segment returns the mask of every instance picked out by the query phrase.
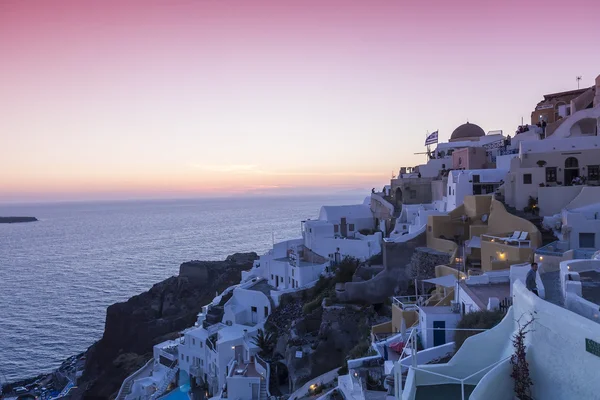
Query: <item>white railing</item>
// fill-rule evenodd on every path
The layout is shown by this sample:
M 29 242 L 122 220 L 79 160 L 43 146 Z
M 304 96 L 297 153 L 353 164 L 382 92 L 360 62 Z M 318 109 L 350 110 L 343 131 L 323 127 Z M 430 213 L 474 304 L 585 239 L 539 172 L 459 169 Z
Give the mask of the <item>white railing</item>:
M 154 359 L 152 358 L 143 366 L 131 375 L 126 378 L 123 382 L 116 398 L 117 399 L 123 398 L 130 393 L 125 393 L 125 391 L 129 391 L 130 390 L 130 386 L 127 390 L 126 387 L 127 387 L 129 382 L 133 382 L 139 376 L 149 367 L 154 363 Z
M 433 295 L 428 294 L 426 295 L 399 296 L 397 296 L 392 298 L 393 303 L 404 310 L 408 310 L 415 309 L 420 306 L 424 305 L 428 299 Z
M 172 368 L 171 368 L 161 382 L 156 391 L 150 396 L 150 400 L 155 400 L 159 397 L 165 392 L 169 385 L 173 380 L 179 369 L 179 368 L 180 367 L 176 366 Z

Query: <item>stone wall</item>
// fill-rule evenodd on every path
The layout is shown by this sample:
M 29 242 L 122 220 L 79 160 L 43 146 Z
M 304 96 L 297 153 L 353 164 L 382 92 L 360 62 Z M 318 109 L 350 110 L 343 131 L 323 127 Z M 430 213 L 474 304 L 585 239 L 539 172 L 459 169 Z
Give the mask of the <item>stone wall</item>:
M 419 280 L 426 279 L 435 278 L 435 267 L 439 265 L 447 265 L 450 261 L 450 256 L 449 254 L 425 247 L 418 247 L 414 252 L 411 258 L 407 271 L 407 275 L 410 280 L 419 279 Z
M 384 269 L 371 279 L 360 282 L 349 282 L 345 284 L 343 290 L 336 292 L 338 299 L 344 302 L 365 302 L 371 304 L 382 303 L 391 296 L 402 293 L 408 288 L 409 281 L 409 277 L 406 270 L 410 264 L 413 253 L 419 246 L 423 246 L 426 240 L 424 233 L 410 241 L 403 243 L 384 243 L 383 250 Z

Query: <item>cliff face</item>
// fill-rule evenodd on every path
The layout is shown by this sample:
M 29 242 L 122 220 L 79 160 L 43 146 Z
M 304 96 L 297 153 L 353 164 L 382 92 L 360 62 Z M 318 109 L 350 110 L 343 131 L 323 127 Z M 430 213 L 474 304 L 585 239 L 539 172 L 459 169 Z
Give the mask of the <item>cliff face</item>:
M 116 395 L 124 379 L 144 364 L 152 355 L 152 346 L 165 340 L 174 338 L 179 336 L 178 332 L 193 325 L 202 307 L 211 301 L 217 293 L 240 281 L 241 271 L 251 268 L 253 262 L 257 257 L 256 252 L 230 255 L 225 261 L 212 262 L 194 261 L 181 264 L 179 276 L 169 278 L 153 286 L 149 291 L 133 297 L 126 302 L 113 304 L 107 310 L 105 329 L 102 339 L 88 349 L 84 376 L 78 386 L 86 392 L 81 393 L 81 397 L 90 399 L 99 398 L 107 399 Z

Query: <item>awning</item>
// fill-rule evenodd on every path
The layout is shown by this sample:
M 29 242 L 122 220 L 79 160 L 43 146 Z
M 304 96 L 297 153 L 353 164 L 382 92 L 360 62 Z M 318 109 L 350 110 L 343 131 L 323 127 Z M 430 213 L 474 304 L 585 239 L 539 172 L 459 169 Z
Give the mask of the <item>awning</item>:
M 424 280 L 424 282 L 426 282 L 446 287 L 453 287 L 456 285 L 457 279 L 454 275 L 448 275 L 437 278 L 435 278 Z
M 467 247 L 470 248 L 481 248 L 481 238 L 478 236 L 473 236 L 468 242 Z

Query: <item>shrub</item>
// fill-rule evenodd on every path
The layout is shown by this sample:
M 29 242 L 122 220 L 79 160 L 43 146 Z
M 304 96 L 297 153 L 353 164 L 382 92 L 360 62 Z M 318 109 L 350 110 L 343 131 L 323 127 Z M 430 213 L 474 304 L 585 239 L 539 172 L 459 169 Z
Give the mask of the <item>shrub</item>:
M 363 341 L 361 342 L 360 342 L 353 348 L 348 352 L 347 359 L 355 359 L 363 357 L 368 353 L 371 348 L 371 344 L 367 341 Z
M 305 314 L 309 314 L 311 313 L 319 307 L 321 306 L 321 303 L 322 299 L 318 298 L 305 304 L 302 309 L 304 315 Z
M 497 325 L 504 317 L 504 313 L 500 311 L 495 311 L 483 310 L 481 311 L 471 312 L 464 315 L 457 325 L 457 329 L 490 329 Z M 455 351 L 458 351 L 466 339 L 481 332 L 480 330 L 466 331 L 457 330 L 455 333 Z
M 337 266 L 335 272 L 335 283 L 342 283 L 351 282 L 354 274 L 359 265 L 359 261 L 356 258 L 347 256 Z
M 339 376 L 343 375 L 347 375 L 349 372 L 347 365 L 348 364 L 344 364 L 343 366 L 338 369 L 337 373 Z

